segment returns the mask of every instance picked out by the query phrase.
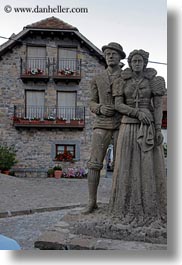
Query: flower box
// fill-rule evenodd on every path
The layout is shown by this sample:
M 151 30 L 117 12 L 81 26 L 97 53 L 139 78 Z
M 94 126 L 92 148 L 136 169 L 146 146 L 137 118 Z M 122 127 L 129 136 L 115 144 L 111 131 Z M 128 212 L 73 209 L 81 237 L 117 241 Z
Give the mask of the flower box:
M 54 120 L 44 120 L 43 123 L 49 125 L 49 124 L 53 124 L 57 122 Z
M 79 120 L 70 120 L 70 123 L 73 125 L 79 125 Z
M 56 122 L 56 124 L 60 124 L 65 125 L 66 124 L 66 120 L 57 119 Z
M 20 118 L 19 123 L 24 124 L 29 124 L 30 122 L 30 120 L 28 119 L 21 119 Z

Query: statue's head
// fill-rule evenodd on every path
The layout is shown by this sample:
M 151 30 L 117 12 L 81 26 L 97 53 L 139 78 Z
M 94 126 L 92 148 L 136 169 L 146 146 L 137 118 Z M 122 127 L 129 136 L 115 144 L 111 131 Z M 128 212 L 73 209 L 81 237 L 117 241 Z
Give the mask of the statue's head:
M 105 58 L 108 66 L 112 66 L 119 65 L 121 59 L 124 59 L 126 56 L 125 52 L 123 50 L 122 46 L 120 44 L 113 42 L 109 43 L 109 44 L 102 47 L 102 50 L 104 53 Z
M 102 51 L 103 51 L 105 55 L 105 50 L 108 49 L 114 50 L 118 52 L 120 54 L 121 58 L 121 59 L 125 59 L 126 55 L 124 51 L 123 50 L 122 46 L 120 44 L 113 42 L 109 43 L 109 44 L 102 47 Z
M 139 50 L 134 50 L 130 53 L 128 57 L 128 62 L 129 66 L 132 70 L 136 70 L 132 68 L 137 68 L 137 65 L 136 65 L 138 62 L 138 68 L 143 68 L 140 70 L 144 70 L 147 67 L 149 55 L 149 53 L 141 49 Z

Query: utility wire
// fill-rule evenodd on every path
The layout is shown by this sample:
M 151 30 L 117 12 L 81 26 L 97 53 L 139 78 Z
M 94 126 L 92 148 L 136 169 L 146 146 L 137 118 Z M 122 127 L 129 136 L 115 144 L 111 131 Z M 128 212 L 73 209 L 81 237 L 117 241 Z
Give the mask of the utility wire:
M 25 45 L 31 45 L 35 43 L 30 42 L 26 42 L 21 40 L 17 40 L 11 37 L 7 38 L 9 37 L 0 36 L 0 38 L 5 39 L 11 41 L 11 40 Z M 147 61 L 150 63 L 163 65 L 167 65 L 167 63 L 154 61 Z M 52 48 L 56 48 L 57 46 L 52 45 L 48 44 L 46 44 L 46 46 Z M 80 53 L 87 54 L 92 54 L 92 52 L 89 52 L 89 53 L 85 51 L 79 51 Z M 64 50 L 69 50 L 69 51 L 72 49 L 68 48 L 70 49 L 66 48 L 61 48 Z M 3 44 L 1 45 L 0 44 L 0 49 L 1 47 L 2 46 L 5 44 Z M 39 45 L 37 42 L 36 45 Z M 123 59 L 126 60 L 127 60 L 127 58 Z

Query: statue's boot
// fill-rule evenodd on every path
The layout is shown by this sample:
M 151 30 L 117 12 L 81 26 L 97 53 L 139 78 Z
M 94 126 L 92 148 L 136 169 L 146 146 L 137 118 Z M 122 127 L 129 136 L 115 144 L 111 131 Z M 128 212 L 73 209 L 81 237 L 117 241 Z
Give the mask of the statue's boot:
M 82 214 L 87 214 L 91 213 L 96 209 L 98 208 L 97 201 L 97 191 L 100 178 L 100 170 L 89 169 L 88 176 L 88 184 L 89 196 L 89 200 L 88 204 L 84 210 L 83 209 Z

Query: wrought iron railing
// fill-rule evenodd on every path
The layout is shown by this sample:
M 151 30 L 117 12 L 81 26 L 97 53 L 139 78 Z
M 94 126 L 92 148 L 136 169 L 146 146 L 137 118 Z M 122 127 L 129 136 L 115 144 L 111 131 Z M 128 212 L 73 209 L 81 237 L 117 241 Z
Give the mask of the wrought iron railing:
M 49 76 L 49 59 L 43 58 L 28 58 L 25 60 L 24 61 L 21 57 L 21 76 L 27 76 L 38 77 Z
M 83 107 L 66 107 L 46 106 L 42 106 L 30 105 L 24 106 L 20 105 L 16 105 L 15 107 L 14 105 L 14 121 L 23 120 L 38 120 L 42 121 L 47 120 L 62 120 L 66 121 L 75 120 L 81 121 L 79 120 L 85 120 L 85 108 Z
M 65 79 L 63 78 L 70 79 L 80 79 L 81 77 L 81 60 L 79 59 L 60 59 L 56 61 L 54 58 L 53 63 L 54 66 L 53 69 L 52 68 L 50 73 L 50 63 L 49 58 L 31 58 L 23 59 L 21 57 L 20 67 L 22 68 L 20 69 L 21 73 L 20 73 L 22 78 L 42 78 L 49 77 L 53 70 L 53 77 L 56 78 Z
M 81 75 L 81 60 L 79 59 L 70 59 L 62 58 L 64 59 L 59 59 L 56 63 L 55 61 L 54 76 L 59 77 L 69 77 L 67 78 L 76 77 L 80 77 Z

